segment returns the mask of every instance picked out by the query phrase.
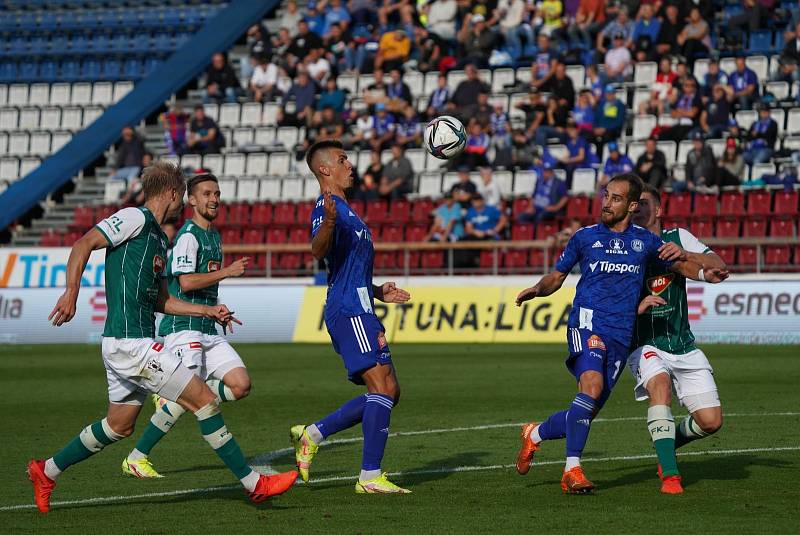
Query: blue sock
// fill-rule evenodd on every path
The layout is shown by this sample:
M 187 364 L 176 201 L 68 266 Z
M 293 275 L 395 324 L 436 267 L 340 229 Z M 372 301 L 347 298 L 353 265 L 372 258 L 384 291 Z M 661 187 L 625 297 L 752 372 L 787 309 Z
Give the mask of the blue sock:
M 566 435 L 566 423 L 568 411 L 564 410 L 553 414 L 539 426 L 538 431 L 540 437 L 544 440 L 563 439 Z
M 578 393 L 572 403 L 566 418 L 566 457 L 581 457 L 584 448 L 588 438 L 591 422 L 596 407 L 595 400 L 586 394 Z
M 379 470 L 384 452 L 389 432 L 390 417 L 394 401 L 391 397 L 381 394 L 368 394 L 363 413 L 362 425 L 364 441 L 362 460 L 362 470 L 367 471 Z
M 337 410 L 315 423 L 316 426 L 324 438 L 349 428 L 362 421 L 362 417 L 364 413 L 368 395 L 360 395 L 348 401 Z

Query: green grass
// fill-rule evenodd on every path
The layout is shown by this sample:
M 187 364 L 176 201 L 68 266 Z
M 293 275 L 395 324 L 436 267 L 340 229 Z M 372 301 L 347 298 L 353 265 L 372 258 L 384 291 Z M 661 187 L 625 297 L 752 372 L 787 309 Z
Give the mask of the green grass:
M 518 428 L 511 426 L 390 438 L 384 465 L 387 470 L 406 472 L 394 479 L 415 492 L 408 496 L 355 496 L 352 481 L 336 480 L 296 487 L 287 494 L 261 506 L 252 506 L 199 434 L 194 418 L 186 416 L 152 454 L 154 464 L 167 477 L 152 482 L 124 478 L 119 465 L 135 441 L 117 444 L 60 477 L 54 502 L 230 486 L 229 490 L 57 506 L 46 516 L 30 509 L 0 510 L 0 532 L 189 533 L 213 532 L 236 533 L 364 533 L 521 532 L 668 533 L 797 532 L 799 450 L 687 456 L 678 458 L 687 491 L 681 496 L 660 496 L 654 458 L 585 463 L 587 474 L 599 488 L 593 496 L 564 496 L 559 487 L 563 442 L 546 443 L 537 460 L 547 462 L 522 478 L 511 468 L 518 445 Z M 573 396 L 574 383 L 563 366 L 564 346 L 482 345 L 398 345 L 392 348 L 404 395 L 392 418 L 392 432 L 508 424 L 546 417 L 551 412 L 565 407 Z M 28 458 L 48 456 L 105 411 L 105 377 L 98 346 L 51 345 L 0 347 L 0 407 L 4 435 L 0 449 L 0 507 L 32 503 L 32 492 L 23 471 Z M 289 426 L 322 416 L 362 390 L 347 383 L 340 361 L 327 345 L 238 345 L 255 383 L 249 399 L 223 406 L 227 424 L 249 457 L 287 447 Z M 728 418 L 719 434 L 685 447 L 690 452 L 800 446 L 799 415 L 776 413 L 797 411 L 793 395 L 800 380 L 800 365 L 796 347 L 707 346 Z M 600 417 L 593 427 L 584 459 L 652 454 L 645 422 L 619 419 L 645 416 L 646 404 L 633 402 L 631 378 L 627 372 Z M 322 447 L 313 467 L 312 476 L 321 479 L 356 475 L 360 464 L 360 442 Z M 275 469 L 291 469 L 294 460 L 286 454 L 272 462 Z M 441 471 L 458 467 L 493 467 L 499 468 L 459 472 Z M 140 433 L 152 412 L 148 405 L 138 421 Z M 358 438 L 361 429 L 355 428 L 336 438 Z

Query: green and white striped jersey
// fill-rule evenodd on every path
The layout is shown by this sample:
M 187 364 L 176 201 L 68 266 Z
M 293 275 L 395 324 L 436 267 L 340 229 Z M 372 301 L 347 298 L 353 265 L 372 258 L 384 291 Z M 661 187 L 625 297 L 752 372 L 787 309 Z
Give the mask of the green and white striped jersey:
M 191 292 L 181 292 L 179 276 L 183 274 L 198 273 L 207 273 L 219 270 L 222 264 L 221 238 L 219 232 L 213 227 L 205 231 L 191 220 L 187 220 L 177 234 L 175 244 L 170 254 L 168 269 L 168 285 L 170 294 L 188 302 L 206 305 L 215 305 L 218 301 L 218 283 Z M 160 324 L 159 333 L 162 336 L 188 330 L 197 331 L 207 334 L 217 334 L 216 324 L 212 319 L 197 317 L 165 315 Z
M 658 295 L 666 301 L 664 305 L 653 307 L 643 314 L 637 316 L 635 332 L 635 349 L 644 345 L 650 345 L 667 352 L 681 355 L 696 349 L 694 336 L 689 326 L 686 280 L 682 275 L 651 265 L 647 267 L 644 287 L 640 298 L 650 295 Z M 688 231 L 682 228 L 674 228 L 663 230 L 661 236 L 664 241 L 676 243 L 688 252 L 705 254 L 712 251 Z
M 104 235 L 109 245 L 106 251 L 105 274 L 106 298 L 108 310 L 103 336 L 117 338 L 151 338 L 155 336 L 155 308 L 167 258 L 167 238 L 152 213 L 145 207 L 131 208 L 123 209 L 96 224 L 95 228 Z

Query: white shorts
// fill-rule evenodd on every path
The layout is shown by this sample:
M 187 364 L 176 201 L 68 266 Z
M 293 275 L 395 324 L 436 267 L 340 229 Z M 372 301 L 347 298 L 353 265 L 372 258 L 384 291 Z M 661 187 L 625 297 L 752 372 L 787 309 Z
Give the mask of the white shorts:
M 652 378 L 660 373 L 666 373 L 671 377 L 674 390 L 682 406 L 686 407 L 691 413 L 699 409 L 720 406 L 716 383 L 713 377 L 713 370 L 703 351 L 696 349 L 686 354 L 678 355 L 672 354 L 649 345 L 645 345 L 633 351 L 628 360 L 628 366 L 633 375 L 636 382 L 634 389 L 634 394 L 637 401 L 645 400 L 649 398 L 645 385 Z
M 170 351 L 180 358 L 184 366 L 189 369 L 204 381 L 211 377 L 221 380 L 228 371 L 238 367 L 246 367 L 239 355 L 223 336 L 205 334 L 198 331 L 181 331 L 177 333 L 170 334 L 165 337 L 165 344 Z
M 172 401 L 177 400 L 194 375 L 182 364 L 180 359 L 152 338 L 117 338 L 103 337 L 102 342 L 102 355 L 107 374 L 109 400 L 113 403 L 141 405 L 149 393 L 155 393 Z

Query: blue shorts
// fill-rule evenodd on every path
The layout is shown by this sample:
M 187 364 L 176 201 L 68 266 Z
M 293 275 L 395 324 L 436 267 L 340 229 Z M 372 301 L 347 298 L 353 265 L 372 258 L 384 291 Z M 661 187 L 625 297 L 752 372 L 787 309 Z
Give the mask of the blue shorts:
M 335 351 L 341 356 L 348 373 L 348 379 L 356 384 L 365 384 L 360 373 L 379 364 L 391 364 L 391 352 L 385 337 L 385 329 L 376 315 L 367 313 L 355 317 L 339 316 L 330 324 L 326 324 Z
M 567 339 L 569 354 L 566 361 L 566 365 L 577 381 L 585 371 L 595 371 L 603 375 L 603 390 L 601 396 L 597 401 L 597 406 L 601 407 L 607 399 L 625 367 L 629 353 L 627 345 L 618 342 L 608 337 L 604 338 L 588 329 L 568 328 Z

